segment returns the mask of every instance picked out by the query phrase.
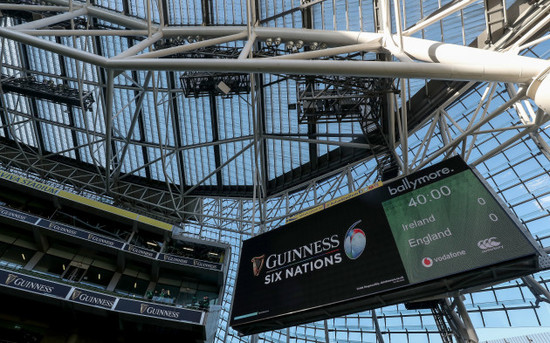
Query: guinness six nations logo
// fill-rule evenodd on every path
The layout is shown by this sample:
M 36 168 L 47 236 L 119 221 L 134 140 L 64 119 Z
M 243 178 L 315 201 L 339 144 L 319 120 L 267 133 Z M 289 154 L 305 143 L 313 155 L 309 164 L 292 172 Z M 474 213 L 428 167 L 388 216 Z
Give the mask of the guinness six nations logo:
M 339 264 L 343 261 L 343 253 L 351 260 L 356 260 L 361 256 L 366 247 L 366 233 L 357 226 L 361 223 L 361 220 L 356 221 L 348 228 L 343 240 L 336 234 L 332 234 L 293 248 L 281 252 L 270 254 L 264 254 L 257 256 L 251 258 L 252 272 L 255 277 L 259 277 L 263 273 L 264 284 L 272 284 L 287 279 L 293 278 L 308 273 L 312 273 L 331 266 Z

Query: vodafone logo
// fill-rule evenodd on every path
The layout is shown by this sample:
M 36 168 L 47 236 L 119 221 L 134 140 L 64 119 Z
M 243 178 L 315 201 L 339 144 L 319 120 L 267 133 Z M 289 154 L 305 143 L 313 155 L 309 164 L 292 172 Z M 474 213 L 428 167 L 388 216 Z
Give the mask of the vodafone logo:
M 433 266 L 433 261 L 430 257 L 426 257 L 422 259 L 422 265 L 427 268 L 429 268 Z

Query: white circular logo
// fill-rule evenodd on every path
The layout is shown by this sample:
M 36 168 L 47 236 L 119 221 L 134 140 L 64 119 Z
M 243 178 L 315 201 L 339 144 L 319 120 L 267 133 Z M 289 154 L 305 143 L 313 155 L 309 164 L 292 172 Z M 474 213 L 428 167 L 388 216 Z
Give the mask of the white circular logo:
M 497 247 L 501 245 L 501 243 L 495 240 L 498 238 L 494 237 L 491 237 L 486 239 L 478 241 L 478 243 L 477 244 L 480 249 L 485 250 Z
M 422 265 L 427 268 L 431 267 L 432 265 L 433 267 L 433 261 L 430 257 L 426 257 L 422 259 Z

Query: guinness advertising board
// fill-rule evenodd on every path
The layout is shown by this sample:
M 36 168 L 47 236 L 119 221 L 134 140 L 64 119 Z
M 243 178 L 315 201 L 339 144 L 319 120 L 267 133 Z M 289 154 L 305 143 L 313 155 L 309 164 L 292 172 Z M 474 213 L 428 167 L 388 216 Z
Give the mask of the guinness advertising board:
M 189 309 L 172 307 L 173 306 L 166 306 L 148 302 L 144 302 L 120 298 L 115 308 L 116 311 L 124 312 L 142 316 L 148 316 L 166 320 L 172 320 L 182 322 L 187 322 L 197 324 L 202 324 L 203 312 Z
M 231 316 L 231 326 L 242 334 L 251 334 L 383 306 L 440 294 L 466 285 L 472 287 L 487 282 L 489 277 L 463 283 L 449 281 L 447 289 L 438 281 L 490 266 L 495 270 L 499 264 L 530 261 L 523 275 L 534 272 L 537 267 L 536 248 L 519 225 L 499 203 L 473 170 L 458 156 L 340 202 L 297 220 L 243 242 Z M 512 276 L 499 271 L 490 276 L 490 282 L 503 280 Z
M 1 216 L 36 225 L 50 231 L 59 233 L 117 249 L 121 249 L 141 256 L 177 264 L 218 271 L 223 270 L 223 265 L 220 263 L 198 260 L 196 259 L 161 253 L 136 246 L 98 234 L 89 232 L 72 226 L 47 220 L 8 208 L 0 206 L 0 216 Z
M 43 295 L 51 296 L 61 298 L 65 298 L 71 289 L 71 287 L 64 285 L 17 273 L 1 270 L 0 271 L 0 285 L 21 290 Z
M 33 224 L 37 222 L 39 218 L 35 216 L 27 214 L 28 213 L 21 212 L 11 209 L 5 207 L 1 207 L 0 210 L 0 215 L 4 217 L 9 218 L 28 223 Z
M 98 307 L 106 309 L 112 309 L 113 306 L 117 298 L 109 295 L 103 294 L 81 289 L 75 288 L 71 294 L 69 300 L 80 303 L 84 304 Z
M 134 254 L 150 258 L 156 258 L 156 257 L 158 253 L 157 252 L 141 248 L 137 246 L 130 244 L 129 244 L 124 247 L 124 250 L 134 253 Z
M 115 248 L 120 249 L 124 246 L 124 242 L 113 239 L 97 234 L 93 233 L 83 230 L 67 225 L 55 222 L 50 221 L 45 219 L 39 219 L 38 226 L 42 227 L 48 230 L 68 235 L 89 241 L 111 247 Z
M 169 262 L 177 264 L 182 265 L 192 266 L 206 269 L 220 271 L 222 270 L 222 264 L 213 262 L 203 261 L 185 257 L 167 254 L 163 253 L 159 253 L 157 257 L 158 260 Z

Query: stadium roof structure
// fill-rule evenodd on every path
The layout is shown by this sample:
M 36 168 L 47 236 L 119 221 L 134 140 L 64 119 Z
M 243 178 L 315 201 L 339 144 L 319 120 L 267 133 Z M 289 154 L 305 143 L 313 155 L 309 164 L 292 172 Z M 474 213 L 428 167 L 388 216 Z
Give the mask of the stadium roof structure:
M 286 217 L 376 182 L 401 176 L 458 153 L 478 170 L 543 246 L 550 247 L 550 115 L 550 61 L 550 1 L 460 0 L 455 1 L 429 0 L 87 0 L 9 0 L 0 2 L 0 167 L 54 184 L 76 193 L 181 225 L 180 235 L 231 243 L 233 258 L 217 341 L 314 342 L 329 341 L 447 341 L 451 332 L 459 339 L 472 339 L 471 326 L 550 326 L 546 273 L 471 293 L 466 300 L 441 304 L 442 313 L 450 316 L 462 307 L 473 319 L 454 327 L 433 319 L 446 316 L 396 306 L 241 339 L 227 324 L 241 240 L 283 224 Z

